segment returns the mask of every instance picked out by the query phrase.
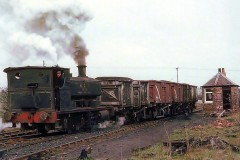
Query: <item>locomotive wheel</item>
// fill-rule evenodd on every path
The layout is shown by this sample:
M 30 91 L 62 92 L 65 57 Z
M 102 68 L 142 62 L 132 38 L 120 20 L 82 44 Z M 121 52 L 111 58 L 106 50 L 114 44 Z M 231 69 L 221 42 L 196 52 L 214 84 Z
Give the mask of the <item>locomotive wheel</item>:
M 21 130 L 31 130 L 32 128 L 27 124 L 29 123 L 21 123 Z
M 64 130 L 69 134 L 71 134 L 75 132 L 76 130 L 76 125 L 74 125 L 74 120 L 71 118 L 64 118 Z
M 39 132 L 43 135 L 47 135 L 48 131 L 45 129 L 45 125 L 44 124 L 37 127 L 38 132 Z
M 48 131 L 44 129 L 42 130 L 38 130 L 38 132 L 39 132 L 43 135 L 47 135 Z
M 94 123 L 93 119 L 92 114 L 91 112 L 87 112 L 85 115 L 85 122 L 84 126 L 85 126 L 84 128 L 86 131 L 90 131 L 91 132 L 93 128 Z
M 75 119 L 77 123 L 76 122 L 76 127 L 75 128 L 77 132 L 80 131 L 84 126 L 85 120 L 82 116 L 80 117 L 79 117 Z

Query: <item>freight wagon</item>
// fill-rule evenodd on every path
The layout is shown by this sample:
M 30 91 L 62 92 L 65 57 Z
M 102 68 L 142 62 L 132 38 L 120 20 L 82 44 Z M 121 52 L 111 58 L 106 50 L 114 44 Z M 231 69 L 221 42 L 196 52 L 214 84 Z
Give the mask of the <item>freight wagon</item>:
M 129 120 L 135 120 L 137 121 L 145 119 L 151 119 L 174 115 L 181 113 L 189 114 L 194 108 L 197 100 L 196 93 L 196 86 L 186 84 L 176 83 L 173 82 L 160 80 L 160 81 L 155 80 L 143 81 L 139 81 L 124 77 L 99 77 L 95 79 L 101 80 L 102 92 L 100 99 L 101 106 L 111 108 L 115 115 L 124 116 Z

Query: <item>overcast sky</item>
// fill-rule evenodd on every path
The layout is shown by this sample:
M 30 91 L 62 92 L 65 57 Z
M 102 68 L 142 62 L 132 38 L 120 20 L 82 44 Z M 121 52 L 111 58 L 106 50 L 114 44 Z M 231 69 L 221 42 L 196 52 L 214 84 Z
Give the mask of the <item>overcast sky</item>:
M 117 0 L 55 1 L 48 1 L 49 6 L 61 3 L 71 3 L 70 7 L 77 8 L 91 17 L 80 25 L 78 31 L 85 43 L 89 53 L 86 59 L 87 69 L 87 73 L 89 77 L 108 76 L 123 76 L 135 79 L 153 79 L 177 81 L 177 66 L 179 69 L 179 82 L 188 83 L 199 86 L 204 84 L 217 73 L 217 69 L 221 67 L 226 68 L 227 76 L 235 83 L 240 84 L 240 23 L 239 19 L 240 15 L 240 0 Z M 0 43 L 1 55 L 0 53 L 1 70 L 9 66 L 42 65 L 44 59 L 46 66 L 58 65 L 70 68 L 74 76 L 76 76 L 76 64 L 71 56 L 62 54 L 54 53 L 58 50 L 51 49 L 52 53 L 51 60 L 44 54 L 40 54 L 37 58 L 30 53 L 21 58 L 22 63 L 19 62 L 18 51 L 6 49 L 13 43 L 6 43 L 11 42 L 16 43 L 15 39 L 18 32 L 23 30 L 23 25 L 27 26 L 27 23 L 18 23 L 16 26 L 16 19 L 21 19 L 20 14 L 28 18 L 36 9 L 40 13 L 44 5 L 36 5 L 32 4 L 31 0 L 21 0 L 17 5 L 12 3 L 16 0 L 9 1 L 4 0 L 0 6 L 6 10 L 6 5 L 16 9 L 23 5 L 24 11 L 14 12 L 9 11 L 8 15 L 0 16 L 0 35 L 1 33 Z M 1 71 L 0 78 L 0 86 L 6 86 L 6 74 Z M 46 44 L 52 44 L 49 38 Z M 58 11 L 61 11 L 59 5 L 57 5 Z M 56 8 L 50 7 L 52 11 Z M 67 38 L 63 37 L 64 42 Z

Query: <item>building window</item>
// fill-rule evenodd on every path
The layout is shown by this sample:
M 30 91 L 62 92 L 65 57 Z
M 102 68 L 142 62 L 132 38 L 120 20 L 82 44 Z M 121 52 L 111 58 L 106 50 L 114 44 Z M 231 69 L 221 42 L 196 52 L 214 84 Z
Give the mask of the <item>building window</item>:
M 210 89 L 205 89 L 205 103 L 212 103 L 213 101 L 213 97 L 212 90 Z

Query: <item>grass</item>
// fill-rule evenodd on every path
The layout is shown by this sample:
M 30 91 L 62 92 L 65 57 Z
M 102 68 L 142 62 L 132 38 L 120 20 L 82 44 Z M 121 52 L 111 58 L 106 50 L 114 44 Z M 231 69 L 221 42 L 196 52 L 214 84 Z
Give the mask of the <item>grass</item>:
M 204 147 L 200 147 L 195 149 L 191 149 L 187 154 L 183 155 L 175 155 L 169 156 L 167 150 L 167 148 L 165 147 L 160 143 L 156 145 L 144 150 L 139 151 L 135 151 L 134 150 L 133 155 L 129 160 L 239 160 L 240 158 L 240 154 L 235 153 L 233 152 L 228 148 L 227 148 L 223 150 L 215 148 Z
M 168 160 L 172 159 L 167 155 L 167 151 L 162 144 L 163 143 L 158 143 L 160 144 L 157 144 L 151 147 L 143 149 L 141 149 L 133 151 L 133 156 L 128 160 L 137 160 L 141 159 L 146 160 L 144 159 L 159 160 L 166 160 L 170 159 Z
M 141 160 L 139 159 L 146 160 L 186 160 L 240 160 L 240 152 L 234 152 L 229 146 L 225 147 L 221 147 L 209 144 L 205 145 L 200 145 L 193 147 L 190 145 L 187 150 L 186 154 L 178 154 L 171 152 L 169 152 L 170 148 L 165 146 L 164 147 L 162 141 L 160 143 L 148 148 L 136 150 L 134 151 L 132 157 L 128 160 Z M 215 136 L 222 140 L 223 140 L 232 145 L 236 146 L 240 148 L 240 113 L 238 112 L 222 119 L 233 123 L 235 125 L 223 127 L 217 127 L 212 124 L 204 125 L 206 126 L 198 126 L 191 128 L 186 128 L 182 130 L 178 129 L 174 131 L 171 135 L 169 135 L 171 141 L 178 140 L 188 140 L 192 138 L 204 140 L 204 139 Z

